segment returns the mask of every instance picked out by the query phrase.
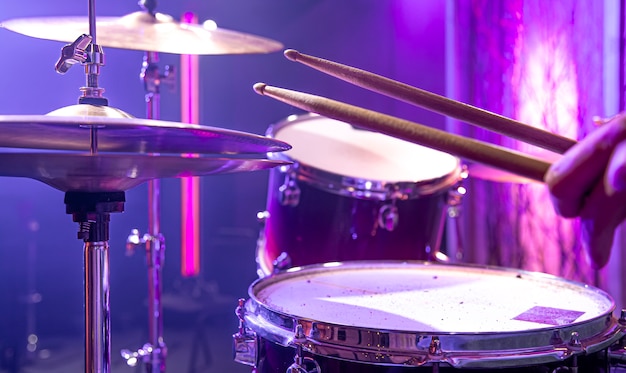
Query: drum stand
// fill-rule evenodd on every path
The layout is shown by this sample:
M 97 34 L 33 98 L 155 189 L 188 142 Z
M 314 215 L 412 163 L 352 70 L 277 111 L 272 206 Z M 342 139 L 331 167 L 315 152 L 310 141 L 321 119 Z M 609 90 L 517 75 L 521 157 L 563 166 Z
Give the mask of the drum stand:
M 149 232 L 140 237 L 137 229 L 133 229 L 127 240 L 127 248 L 132 251 L 137 245 L 145 244 L 148 270 L 148 337 L 149 341 L 136 351 L 122 350 L 121 354 L 129 366 L 136 366 L 140 359 L 145 365 L 147 373 L 165 373 L 167 350 L 163 335 L 163 308 L 161 300 L 162 288 L 162 265 L 164 261 L 165 247 L 164 239 L 160 229 L 160 180 L 154 179 L 148 182 L 148 220 Z M 160 87 L 163 83 L 171 81 L 172 73 L 171 66 L 166 66 L 164 75 L 159 74 L 158 61 L 158 52 L 145 52 L 140 77 L 144 83 L 147 119 L 160 119 Z M 139 3 L 149 14 L 154 15 L 156 2 L 145 0 Z

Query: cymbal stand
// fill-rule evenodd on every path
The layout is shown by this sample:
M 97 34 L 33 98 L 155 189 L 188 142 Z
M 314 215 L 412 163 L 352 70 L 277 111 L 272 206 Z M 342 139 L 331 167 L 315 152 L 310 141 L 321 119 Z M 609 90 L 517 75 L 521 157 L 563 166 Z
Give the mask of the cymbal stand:
M 148 219 L 149 231 L 140 238 L 137 229 L 132 230 L 127 242 L 127 248 L 132 251 L 138 245 L 145 244 L 148 270 L 148 337 L 149 341 L 136 351 L 122 350 L 121 354 L 129 366 L 134 366 L 141 360 L 145 365 L 147 373 L 165 373 L 167 350 L 163 335 L 163 310 L 161 298 L 162 290 L 162 265 L 164 261 L 165 247 L 164 238 L 160 229 L 160 182 L 157 178 L 148 182 Z M 158 66 L 158 52 L 145 52 L 140 77 L 144 83 L 147 119 L 160 119 L 160 88 L 163 83 L 169 83 L 173 77 L 173 69 L 169 66 L 165 66 L 165 73 L 161 76 Z M 154 16 L 156 1 L 145 0 L 139 4 L 148 12 Z
M 109 288 L 109 227 L 110 213 L 122 212 L 124 208 L 125 192 L 92 192 L 68 191 L 65 195 L 66 212 L 73 215 L 73 220 L 79 223 L 78 239 L 83 239 L 84 271 L 85 334 L 85 373 L 111 373 L 111 346 Z M 89 35 L 82 34 L 73 43 L 63 47 L 61 56 L 54 67 L 59 74 L 65 74 L 72 65 L 79 63 L 85 65 L 86 86 L 80 88 L 82 95 L 79 99 L 79 104 L 107 106 L 109 101 L 103 97 L 104 89 L 98 86 L 99 70 L 104 64 L 104 54 L 102 48 L 97 44 L 96 31 L 95 0 L 88 0 Z M 98 151 L 98 127 L 90 126 L 90 152 L 95 155 Z
M 125 192 L 104 192 L 100 193 L 86 192 L 75 192 L 67 191 L 65 195 L 66 212 L 72 215 L 74 221 L 79 223 L 79 231 L 77 237 L 84 241 L 85 328 L 85 373 L 111 373 L 110 337 L 109 270 L 109 229 L 110 213 L 124 212 Z

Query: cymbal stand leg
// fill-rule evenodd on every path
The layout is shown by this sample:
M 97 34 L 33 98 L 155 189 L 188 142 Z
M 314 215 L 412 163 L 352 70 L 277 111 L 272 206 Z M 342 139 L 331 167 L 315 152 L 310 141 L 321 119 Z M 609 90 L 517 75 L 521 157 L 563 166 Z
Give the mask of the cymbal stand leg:
M 73 220 L 79 224 L 78 238 L 84 240 L 84 288 L 85 310 L 85 373 L 111 373 L 111 361 L 109 283 L 109 229 L 110 213 L 123 211 L 125 199 L 124 192 L 107 192 L 99 193 L 77 192 L 66 192 L 65 196 L 66 212 L 73 215 Z

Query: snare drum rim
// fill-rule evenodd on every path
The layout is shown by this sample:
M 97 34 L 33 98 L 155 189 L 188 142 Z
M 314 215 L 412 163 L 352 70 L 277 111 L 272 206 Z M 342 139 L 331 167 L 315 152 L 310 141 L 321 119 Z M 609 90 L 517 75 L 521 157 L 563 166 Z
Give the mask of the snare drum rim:
M 574 355 L 597 352 L 608 347 L 625 335 L 625 326 L 617 322 L 613 314 L 615 307 L 614 300 L 603 290 L 586 284 L 543 273 L 493 266 L 439 263 L 420 261 L 349 261 L 335 263 L 317 264 L 298 267 L 254 281 L 249 287 L 245 318 L 248 325 L 261 337 L 283 346 L 294 346 L 293 339 L 296 324 L 302 325 L 308 341 L 302 346 L 309 352 L 338 359 L 379 365 L 418 366 L 444 363 L 457 368 L 517 367 L 521 364 L 547 363 L 561 361 Z M 256 297 L 258 290 L 291 277 L 323 271 L 341 266 L 365 267 L 363 266 L 399 266 L 406 265 L 468 268 L 519 274 L 537 279 L 556 280 L 565 284 L 583 287 L 610 300 L 609 310 L 591 319 L 560 326 L 551 326 L 522 331 L 504 332 L 427 332 L 369 328 L 335 324 L 288 314 L 271 308 Z M 415 340 L 415 344 L 402 348 L 371 344 L 367 346 L 344 343 L 334 340 L 329 342 L 323 335 L 337 335 L 339 331 L 346 333 L 356 333 L 360 336 L 375 336 L 380 340 Z M 428 342 L 437 337 L 443 350 L 441 355 L 428 352 Z M 578 332 L 581 346 L 571 346 L 568 341 L 573 332 Z M 554 342 L 555 331 L 563 341 Z M 347 360 L 346 352 L 352 357 Z
M 454 169 L 446 175 L 436 178 L 414 181 L 391 182 L 382 180 L 368 179 L 343 175 L 313 167 L 282 152 L 278 153 L 268 152 L 268 159 L 289 161 L 293 164 L 277 168 L 280 172 L 287 173 L 291 178 L 314 186 L 320 189 L 339 195 L 360 199 L 371 199 L 384 201 L 394 199 L 404 200 L 417 198 L 427 195 L 431 195 L 450 188 L 462 180 L 463 170 L 460 158 L 447 154 L 455 160 Z M 281 121 L 268 127 L 265 136 L 275 139 L 280 130 L 295 123 L 324 117 L 314 113 L 293 114 Z

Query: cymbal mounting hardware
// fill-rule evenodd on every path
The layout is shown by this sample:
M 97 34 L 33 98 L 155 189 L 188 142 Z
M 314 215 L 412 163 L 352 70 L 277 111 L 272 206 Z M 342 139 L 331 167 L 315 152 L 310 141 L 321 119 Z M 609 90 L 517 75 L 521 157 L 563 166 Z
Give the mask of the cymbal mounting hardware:
M 161 86 L 165 85 L 173 89 L 176 85 L 176 80 L 175 67 L 172 65 L 165 65 L 163 74 L 160 73 L 158 63 L 158 55 L 153 52 L 147 52 L 144 57 L 140 74 L 140 79 L 144 84 L 144 88 L 147 95 L 152 94 L 159 94 L 160 92 Z
M 73 43 L 64 46 L 61 51 L 61 56 L 55 66 L 55 70 L 60 74 L 65 74 L 74 64 L 81 63 L 85 63 L 89 58 L 87 51 L 87 49 L 92 40 L 91 36 L 84 34 L 76 39 Z

